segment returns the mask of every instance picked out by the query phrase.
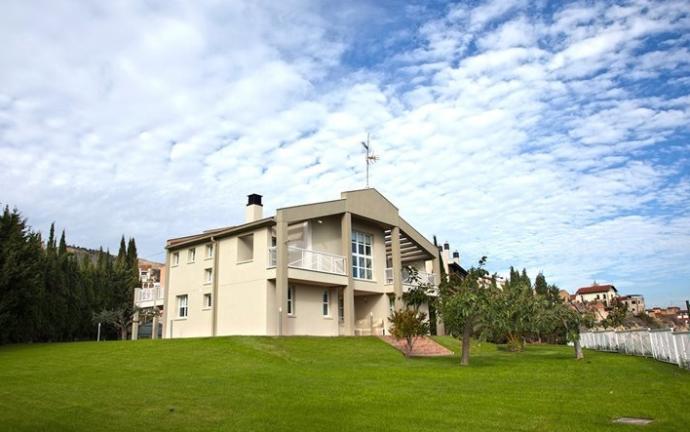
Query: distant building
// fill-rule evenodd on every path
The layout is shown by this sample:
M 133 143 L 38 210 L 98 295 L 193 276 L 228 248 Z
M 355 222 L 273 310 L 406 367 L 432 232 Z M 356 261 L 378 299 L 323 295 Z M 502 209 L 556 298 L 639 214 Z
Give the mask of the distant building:
M 645 305 L 644 296 L 637 294 L 632 294 L 619 297 L 620 301 L 627 306 L 628 311 L 635 315 L 639 315 L 645 312 Z
M 614 298 L 618 297 L 618 292 L 614 285 L 610 284 L 601 285 L 595 284 L 590 286 L 579 288 L 576 292 L 575 297 L 576 297 L 575 301 L 583 303 L 600 302 L 602 303 L 604 307 L 609 307 Z
M 135 288 L 134 299 L 134 305 L 139 309 L 138 318 L 133 325 L 132 333 L 135 340 L 140 337 L 153 338 L 157 338 L 162 336 L 162 326 L 164 313 L 165 297 L 165 289 L 161 282 L 165 280 L 166 272 L 166 268 L 165 264 L 150 261 L 143 259 L 139 259 L 139 278 L 140 286 Z M 154 329 L 158 329 L 154 333 Z

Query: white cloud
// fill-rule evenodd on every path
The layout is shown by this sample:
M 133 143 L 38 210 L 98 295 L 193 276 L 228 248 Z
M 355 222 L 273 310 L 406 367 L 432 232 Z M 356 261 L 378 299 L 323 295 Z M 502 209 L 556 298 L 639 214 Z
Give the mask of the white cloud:
M 381 160 L 372 171 L 372 183 L 399 206 L 405 217 L 426 234 L 450 240 L 468 262 L 487 254 L 494 271 L 512 264 L 546 272 L 548 278 L 569 289 L 602 278 L 625 281 L 622 290 L 641 291 L 659 302 L 680 299 L 678 280 L 690 278 L 689 218 L 684 204 L 690 200 L 687 153 L 689 98 L 686 85 L 689 23 L 681 2 L 567 5 L 550 15 L 522 2 L 493 2 L 472 7 L 457 4 L 435 15 L 424 8 L 405 8 L 401 16 L 376 4 L 352 3 L 331 11 L 317 3 L 296 1 L 253 3 L 105 3 L 89 7 L 76 3 L 10 4 L 0 19 L 0 35 L 6 47 L 0 60 L 0 181 L 3 202 L 15 204 L 41 229 L 54 220 L 68 227 L 70 241 L 87 246 L 115 245 L 121 233 L 136 235 L 143 253 L 156 258 L 166 238 L 241 221 L 244 194 L 264 193 L 267 213 L 280 206 L 338 197 L 339 191 L 363 186 L 362 157 L 358 144 L 368 130 Z M 383 32 L 379 38 L 387 56 L 356 64 L 346 63 L 363 30 Z M 649 91 L 647 80 L 671 73 L 673 90 Z M 389 36 L 385 31 L 393 21 L 422 15 L 417 28 L 403 24 Z

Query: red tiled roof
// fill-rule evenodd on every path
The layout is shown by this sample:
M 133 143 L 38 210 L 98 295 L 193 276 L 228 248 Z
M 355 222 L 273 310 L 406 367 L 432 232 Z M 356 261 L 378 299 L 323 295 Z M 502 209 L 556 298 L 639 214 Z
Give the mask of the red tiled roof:
M 607 292 L 611 289 L 617 291 L 614 286 L 610 284 L 604 285 L 594 285 L 586 287 L 579 288 L 576 293 L 577 295 L 584 294 L 589 294 Z

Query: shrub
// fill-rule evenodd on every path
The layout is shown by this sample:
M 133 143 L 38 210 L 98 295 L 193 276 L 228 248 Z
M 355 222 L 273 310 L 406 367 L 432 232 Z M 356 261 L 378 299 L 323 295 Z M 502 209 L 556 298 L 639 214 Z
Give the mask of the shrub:
M 408 356 L 412 353 L 415 337 L 427 335 L 429 331 L 429 324 L 424 313 L 413 310 L 406 309 L 393 312 L 389 320 L 392 324 L 391 333 L 397 340 L 405 339 L 406 343 L 405 351 L 405 355 Z

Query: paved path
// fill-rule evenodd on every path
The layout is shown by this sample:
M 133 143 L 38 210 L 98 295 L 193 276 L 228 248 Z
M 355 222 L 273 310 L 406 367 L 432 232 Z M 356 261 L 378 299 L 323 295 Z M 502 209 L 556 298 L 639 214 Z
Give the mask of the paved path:
M 452 356 L 453 352 L 444 347 L 425 335 L 424 337 L 417 337 L 413 345 L 413 352 L 410 356 L 417 357 Z M 398 340 L 391 336 L 381 336 L 380 338 L 400 351 L 405 353 L 406 343 L 404 339 Z

